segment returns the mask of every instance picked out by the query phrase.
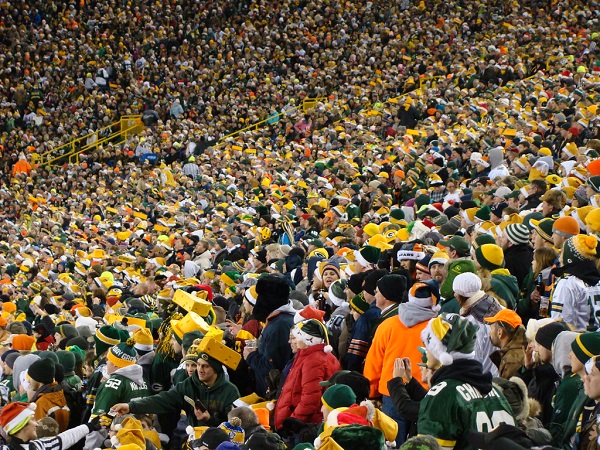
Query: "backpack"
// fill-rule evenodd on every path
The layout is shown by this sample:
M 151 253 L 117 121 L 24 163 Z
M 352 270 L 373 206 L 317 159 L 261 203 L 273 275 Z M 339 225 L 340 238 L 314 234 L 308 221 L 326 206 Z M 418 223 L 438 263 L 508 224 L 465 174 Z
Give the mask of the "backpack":
M 66 401 L 68 410 L 70 411 L 69 422 L 69 429 L 73 428 L 81 424 L 83 419 L 83 415 L 86 404 L 84 396 L 78 391 L 74 389 L 71 385 L 64 381 L 61 383 Z

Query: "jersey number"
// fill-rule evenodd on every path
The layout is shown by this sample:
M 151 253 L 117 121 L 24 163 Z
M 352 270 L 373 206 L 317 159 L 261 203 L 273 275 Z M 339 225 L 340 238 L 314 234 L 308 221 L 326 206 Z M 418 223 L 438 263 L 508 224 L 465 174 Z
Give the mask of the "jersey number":
M 121 380 L 117 379 L 110 379 L 106 381 L 106 386 L 107 388 L 118 389 L 121 383 Z
M 476 415 L 476 423 L 478 432 L 490 432 L 497 427 L 502 423 L 505 423 L 509 425 L 515 425 L 514 419 L 508 412 L 504 411 L 494 411 L 490 417 L 485 411 L 479 411 Z

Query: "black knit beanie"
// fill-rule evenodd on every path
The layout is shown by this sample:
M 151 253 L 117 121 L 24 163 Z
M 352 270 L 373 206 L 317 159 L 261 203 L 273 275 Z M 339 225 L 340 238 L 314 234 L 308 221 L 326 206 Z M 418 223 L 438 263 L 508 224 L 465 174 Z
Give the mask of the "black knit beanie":
M 552 345 L 554 341 L 559 334 L 564 331 L 568 331 L 569 327 L 563 322 L 552 322 L 539 328 L 535 336 L 535 341 L 540 345 L 549 350 L 552 350 Z
M 378 282 L 381 278 L 387 274 L 387 271 L 380 269 L 370 271 L 364 280 L 363 289 L 366 292 L 371 295 L 375 295 L 375 291 Z
M 28 374 L 30 378 L 44 385 L 49 384 L 53 382 L 55 378 L 55 362 L 51 359 L 40 359 L 32 364 L 28 369 Z
M 401 275 L 394 274 L 390 274 L 382 277 L 377 283 L 377 287 L 379 291 L 387 300 L 399 303 L 403 301 L 404 296 L 407 286 L 407 281 L 405 277 Z

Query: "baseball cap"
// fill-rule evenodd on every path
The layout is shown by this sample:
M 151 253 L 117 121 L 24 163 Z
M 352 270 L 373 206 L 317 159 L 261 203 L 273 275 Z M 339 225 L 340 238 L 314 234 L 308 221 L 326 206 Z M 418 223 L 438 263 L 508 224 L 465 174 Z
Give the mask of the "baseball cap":
M 492 317 L 488 317 L 484 318 L 484 321 L 489 323 L 502 322 L 506 323 L 512 327 L 512 328 L 516 328 L 522 324 L 522 320 L 518 314 L 514 311 L 509 309 L 502 309 Z
M 460 236 L 453 236 L 447 240 L 440 240 L 440 244 L 451 249 L 456 251 L 460 254 L 468 254 L 470 250 L 470 245 L 464 237 Z

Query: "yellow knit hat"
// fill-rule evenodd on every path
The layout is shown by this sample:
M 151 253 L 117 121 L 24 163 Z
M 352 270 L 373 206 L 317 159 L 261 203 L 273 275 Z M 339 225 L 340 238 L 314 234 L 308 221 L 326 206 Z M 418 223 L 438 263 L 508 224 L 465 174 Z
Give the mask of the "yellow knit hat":
M 495 244 L 484 244 L 476 249 L 475 253 L 477 261 L 481 267 L 491 270 L 495 270 L 504 266 L 504 256 L 502 248 Z
M 151 333 L 149 329 L 145 328 L 140 328 L 133 333 L 132 337 L 135 342 L 134 348 L 137 350 L 146 351 L 152 351 L 153 349 L 154 340 Z

